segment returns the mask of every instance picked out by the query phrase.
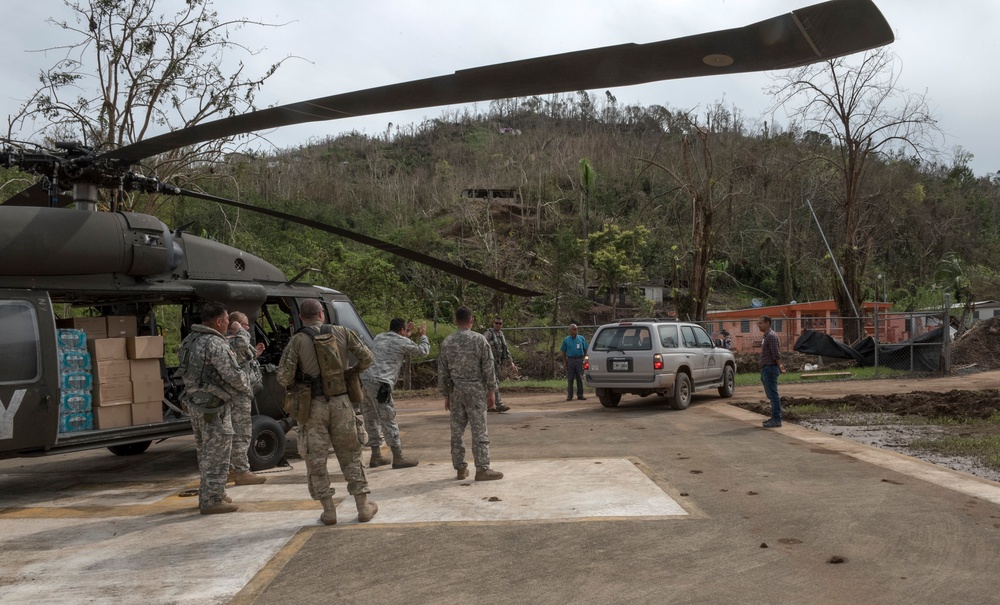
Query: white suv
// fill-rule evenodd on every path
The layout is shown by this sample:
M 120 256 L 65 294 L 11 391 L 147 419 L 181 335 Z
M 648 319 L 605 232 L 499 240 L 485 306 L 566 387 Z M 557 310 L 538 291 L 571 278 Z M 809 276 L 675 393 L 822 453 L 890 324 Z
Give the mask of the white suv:
M 714 343 L 707 332 L 698 324 L 662 319 L 632 319 L 604 325 L 597 330 L 584 361 L 585 384 L 595 389 L 601 404 L 606 407 L 618 406 L 622 394 L 666 395 L 674 409 L 687 409 L 694 391 L 717 387 L 721 397 L 733 397 L 735 385 L 736 363 L 732 352 Z

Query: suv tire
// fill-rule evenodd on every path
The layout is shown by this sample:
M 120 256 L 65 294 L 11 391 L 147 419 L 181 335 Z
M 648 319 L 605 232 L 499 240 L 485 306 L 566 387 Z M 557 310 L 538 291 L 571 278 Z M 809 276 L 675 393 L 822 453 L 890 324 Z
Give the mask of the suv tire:
M 683 410 L 689 407 L 692 395 L 692 387 L 690 378 L 685 372 L 679 372 L 675 377 L 673 393 L 670 397 L 669 401 L 673 409 L 678 410 Z
M 723 375 L 723 385 L 719 387 L 718 391 L 720 396 L 724 398 L 729 398 L 733 397 L 735 389 L 735 373 L 732 366 L 727 365 L 724 370 Z
M 613 408 L 618 406 L 621 398 L 621 394 L 612 392 L 608 389 L 596 389 L 596 393 L 601 404 L 603 406 L 607 408 Z

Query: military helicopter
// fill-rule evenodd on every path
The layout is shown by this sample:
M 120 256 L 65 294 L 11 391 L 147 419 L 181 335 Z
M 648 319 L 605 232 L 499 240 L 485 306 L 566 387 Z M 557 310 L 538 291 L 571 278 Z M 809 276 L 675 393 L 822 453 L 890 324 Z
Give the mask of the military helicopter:
M 509 294 L 527 296 L 538 294 L 473 270 L 318 221 L 181 188 L 132 170 L 144 158 L 209 140 L 300 123 L 451 104 L 632 85 L 662 80 L 791 68 L 881 46 L 894 40 L 890 27 L 872 0 L 830 0 L 743 27 L 646 44 L 625 44 L 463 70 L 443 76 L 352 92 L 251 112 L 167 133 L 116 149 L 100 151 L 67 142 L 49 150 L 0 139 L 0 165 L 40 175 L 40 181 L 0 205 L 0 457 L 28 456 L 104 447 L 121 456 L 142 453 L 154 441 L 190 433 L 190 424 L 177 403 L 180 387 L 160 351 L 154 371 L 141 383 L 154 385 L 152 401 L 138 403 L 138 366 L 149 372 L 149 362 L 131 366 L 132 398 L 98 402 L 110 381 L 91 385 L 91 422 L 79 430 L 60 430 L 74 412 L 66 403 L 79 385 L 66 384 L 64 361 L 71 358 L 62 347 L 78 333 L 59 331 L 56 310 L 87 309 L 92 316 L 71 320 L 87 326 L 93 372 L 145 359 L 102 358 L 118 346 L 92 344 L 122 338 L 136 347 L 166 330 L 188 331 L 204 301 L 216 300 L 249 316 L 255 341 L 264 343 L 265 385 L 255 397 L 250 462 L 255 471 L 275 466 L 284 456 L 285 434 L 294 424 L 281 410 L 283 391 L 272 370 L 292 332 L 299 327 L 298 307 L 306 299 L 320 299 L 331 322 L 351 327 L 367 340 L 372 336 L 346 294 L 301 282 L 304 272 L 290 279 L 268 262 L 245 252 L 169 227 L 153 216 L 124 212 L 96 212 L 100 188 L 183 196 L 241 208 L 349 238 Z M 132 326 L 116 333 L 111 326 Z

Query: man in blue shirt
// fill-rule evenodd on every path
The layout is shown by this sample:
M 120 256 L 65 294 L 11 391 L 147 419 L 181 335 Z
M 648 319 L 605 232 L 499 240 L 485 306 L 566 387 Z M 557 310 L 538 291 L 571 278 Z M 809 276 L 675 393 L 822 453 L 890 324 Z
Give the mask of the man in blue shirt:
M 564 365 L 567 377 L 567 402 L 573 399 L 574 378 L 577 384 L 577 399 L 585 400 L 583 392 L 583 359 L 586 354 L 588 346 L 585 337 L 578 335 L 578 328 L 575 323 L 569 326 L 569 335 L 563 341 L 560 349 L 564 356 Z

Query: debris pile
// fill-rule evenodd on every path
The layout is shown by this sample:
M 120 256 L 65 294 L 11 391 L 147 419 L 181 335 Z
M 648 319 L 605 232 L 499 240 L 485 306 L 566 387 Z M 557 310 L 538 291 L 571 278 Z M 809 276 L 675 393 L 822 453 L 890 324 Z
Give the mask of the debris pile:
M 1000 369 L 1000 316 L 978 321 L 968 330 L 955 340 L 951 349 L 951 359 L 953 368 L 975 364 L 977 369 L 986 370 Z

